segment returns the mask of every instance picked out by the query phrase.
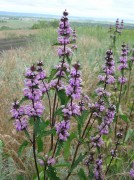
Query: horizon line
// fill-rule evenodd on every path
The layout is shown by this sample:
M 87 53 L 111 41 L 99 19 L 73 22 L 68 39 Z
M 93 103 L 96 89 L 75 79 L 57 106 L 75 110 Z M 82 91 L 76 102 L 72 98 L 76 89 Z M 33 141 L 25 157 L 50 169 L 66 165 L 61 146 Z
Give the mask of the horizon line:
M 9 13 L 24 14 L 32 15 L 45 16 L 46 15 L 51 16 L 62 17 L 59 15 L 55 14 L 41 13 L 26 12 L 22 12 L 8 11 L 0 11 L 0 13 Z M 68 17 L 73 18 L 78 18 L 85 19 L 83 18 L 90 19 L 90 18 L 94 19 L 92 18 L 97 19 L 101 19 L 99 20 L 103 19 L 104 20 L 105 19 L 106 20 L 110 19 L 108 20 L 115 20 L 115 18 L 109 17 L 111 18 L 105 17 L 100 17 L 86 16 L 71 16 L 71 15 Z M 130 19 L 125 19 L 133 22 L 134 22 L 134 20 Z M 35 16 L 30 16 L 33 17 Z

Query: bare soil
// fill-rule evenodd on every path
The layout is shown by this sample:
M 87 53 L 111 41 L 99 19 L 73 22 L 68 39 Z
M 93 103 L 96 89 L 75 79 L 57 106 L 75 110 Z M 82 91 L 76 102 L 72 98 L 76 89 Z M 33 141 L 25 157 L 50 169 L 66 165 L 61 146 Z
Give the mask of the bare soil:
M 20 47 L 26 46 L 27 45 L 30 40 L 31 42 L 31 38 L 27 37 L 23 38 L 19 38 L 11 39 L 0 39 L 0 53 L 2 53 L 4 51 L 14 49 Z

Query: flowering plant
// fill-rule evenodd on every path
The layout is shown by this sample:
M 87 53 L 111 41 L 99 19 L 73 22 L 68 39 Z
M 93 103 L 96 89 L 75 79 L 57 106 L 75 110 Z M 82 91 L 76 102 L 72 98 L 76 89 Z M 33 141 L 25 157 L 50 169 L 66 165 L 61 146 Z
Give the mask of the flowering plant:
M 68 18 L 68 12 L 65 10 L 59 24 L 58 33 L 58 48 L 57 53 L 61 61 L 51 70 L 50 75 L 47 75 L 43 68 L 43 62 L 40 61 L 26 70 L 25 79 L 25 87 L 23 91 L 24 97 L 21 101 L 15 100 L 13 104 L 11 112 L 14 120 L 14 125 L 17 131 L 23 131 L 28 139 L 24 141 L 20 147 L 19 154 L 28 146 L 32 147 L 37 179 L 68 179 L 77 168 L 77 174 L 80 178 L 102 180 L 106 177 L 110 170 L 111 165 L 113 161 L 117 156 L 118 148 L 121 145 L 123 137 L 123 129 L 119 125 L 119 120 L 127 117 L 123 115 L 119 116 L 119 111 L 121 100 L 123 87 L 127 80 L 125 76 L 125 71 L 128 67 L 128 63 L 127 58 L 129 53 L 124 43 L 122 46 L 122 50 L 118 69 L 121 73 L 121 76 L 117 77 L 115 63 L 112 49 L 106 51 L 105 62 L 102 68 L 102 73 L 98 76 L 99 82 L 93 97 L 89 98 L 83 91 L 81 72 L 81 66 L 79 62 L 73 63 L 72 58 L 75 50 L 77 50 L 76 41 L 76 30 L 71 29 Z M 115 127 L 115 140 L 113 138 L 114 146 L 112 149 L 107 144 L 111 143 L 108 140 L 114 131 L 114 125 Z M 64 177 L 62 177 L 58 170 L 59 167 L 65 168 Z M 134 55 L 132 50 L 131 56 L 131 63 L 132 65 Z M 44 146 L 49 146 L 46 153 Z M 127 121 L 126 130 L 127 134 L 128 123 Z M 104 156 L 106 151 L 108 156 L 109 157 Z M 122 21 L 121 27 L 123 27 L 123 23 Z

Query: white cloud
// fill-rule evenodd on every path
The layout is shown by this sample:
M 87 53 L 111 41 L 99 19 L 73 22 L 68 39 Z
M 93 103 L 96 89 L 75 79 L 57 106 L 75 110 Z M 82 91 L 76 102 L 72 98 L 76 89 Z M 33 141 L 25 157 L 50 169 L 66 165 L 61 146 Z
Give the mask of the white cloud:
M 0 11 L 19 12 L 35 13 L 52 14 L 61 15 L 62 11 L 66 8 L 70 13 L 70 15 L 75 16 L 95 17 L 102 17 L 113 18 L 120 17 L 118 18 L 132 19 L 133 21 L 134 13 L 134 0 L 84 0 L 31 0 L 0 0 Z

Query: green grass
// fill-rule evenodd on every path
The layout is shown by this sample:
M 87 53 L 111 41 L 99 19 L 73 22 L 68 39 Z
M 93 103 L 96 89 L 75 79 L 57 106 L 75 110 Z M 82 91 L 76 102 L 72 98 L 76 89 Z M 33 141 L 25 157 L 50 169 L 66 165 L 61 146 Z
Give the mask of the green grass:
M 20 20 L 22 19 L 10 20 L 11 19 L 7 20 L 3 21 L 5 22 L 0 21 L 0 30 L 16 29 L 28 29 L 32 27 L 32 26 L 36 21 L 37 20 L 28 19 L 24 19 Z

